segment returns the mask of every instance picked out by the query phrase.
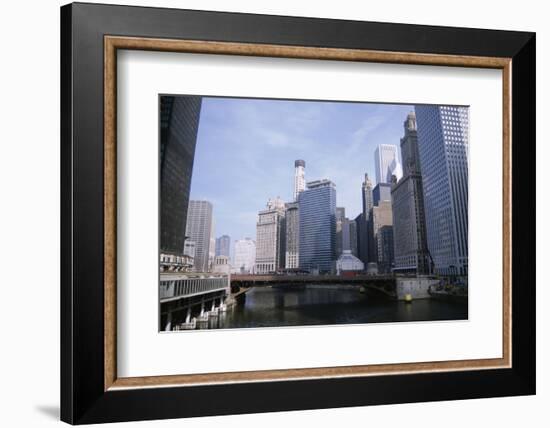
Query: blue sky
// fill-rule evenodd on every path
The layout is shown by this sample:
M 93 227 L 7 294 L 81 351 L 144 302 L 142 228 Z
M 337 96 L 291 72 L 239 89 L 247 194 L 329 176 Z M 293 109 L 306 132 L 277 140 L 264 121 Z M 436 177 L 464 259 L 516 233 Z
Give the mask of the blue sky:
M 403 134 L 403 121 L 414 106 L 384 104 L 221 98 L 203 98 L 191 185 L 191 199 L 209 200 L 214 205 L 215 237 L 227 234 L 233 241 L 247 237 L 255 239 L 257 212 L 265 208 L 268 198 L 280 196 L 284 201 L 292 201 L 294 159 L 304 159 L 306 163 L 306 181 L 329 177 L 336 185 L 338 206 L 345 206 L 348 218 L 354 218 L 361 210 L 361 184 L 366 171 L 374 182 L 374 152 L 378 144 L 393 144 L 399 147 L 399 141 Z

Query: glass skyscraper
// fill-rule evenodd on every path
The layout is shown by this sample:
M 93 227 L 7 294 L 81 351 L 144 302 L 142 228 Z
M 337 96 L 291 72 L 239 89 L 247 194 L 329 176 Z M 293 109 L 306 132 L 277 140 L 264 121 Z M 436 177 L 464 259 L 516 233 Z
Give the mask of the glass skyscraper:
M 168 253 L 176 255 L 182 255 L 184 251 L 185 231 L 194 156 L 202 101 L 202 97 L 194 96 L 161 96 L 160 101 L 160 204 L 160 247 L 161 253 Z
M 374 188 L 372 192 L 373 201 L 372 205 L 378 205 L 380 201 L 391 201 L 391 189 L 392 185 L 388 183 L 378 183 Z
M 326 179 L 308 182 L 306 190 L 300 193 L 298 197 L 299 213 L 299 265 L 301 269 L 323 272 L 330 272 L 334 271 L 335 249 L 336 214 L 336 191 L 334 183 Z
M 402 176 L 402 168 L 398 158 L 397 146 L 385 144 L 379 144 L 375 151 L 375 170 L 377 183 L 391 183 L 392 176 L 395 175 L 398 181 Z
M 419 155 L 422 172 L 427 240 L 428 247 L 437 273 L 451 275 L 466 275 L 468 271 L 468 164 L 469 120 L 467 107 L 419 105 L 415 107 L 417 126 Z

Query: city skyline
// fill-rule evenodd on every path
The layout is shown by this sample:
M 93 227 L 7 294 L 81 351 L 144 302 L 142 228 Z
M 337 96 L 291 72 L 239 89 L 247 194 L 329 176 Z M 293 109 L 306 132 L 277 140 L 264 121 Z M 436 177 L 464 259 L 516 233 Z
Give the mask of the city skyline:
M 447 106 L 399 106 L 400 118 L 391 105 L 366 105 L 371 115 L 377 110 L 379 124 L 361 133 L 351 133 L 350 104 L 322 102 L 313 108 L 311 103 L 269 100 L 214 99 L 216 118 L 192 106 L 209 104 L 201 97 L 190 97 L 194 103 L 178 103 L 176 98 L 163 100 L 161 112 L 161 169 L 163 204 L 162 237 L 177 232 L 177 239 L 161 240 L 160 267 L 160 322 L 164 331 L 210 328 L 223 328 L 352 322 L 352 318 L 374 323 L 378 316 L 360 309 L 350 319 L 349 308 L 340 308 L 339 299 L 362 306 L 376 306 L 372 294 L 395 301 L 434 300 L 419 319 L 432 319 L 431 308 L 440 299 L 457 305 L 435 318 L 462 319 L 467 315 L 468 281 L 468 174 L 469 112 L 467 107 Z M 399 146 L 388 140 L 381 144 L 372 135 L 388 133 L 387 121 L 400 124 Z M 178 202 L 175 189 L 188 204 L 185 234 L 176 230 L 186 211 L 172 207 L 167 214 L 168 204 Z M 287 320 L 287 297 L 302 290 L 298 311 Z M 311 319 L 311 309 L 321 303 L 335 310 L 333 315 L 322 312 Z M 198 153 L 190 168 L 181 153 L 180 147 Z M 183 252 L 171 249 L 170 244 L 184 240 Z M 343 135 L 352 135 L 356 140 L 355 148 Z M 200 141 L 201 130 L 211 137 Z M 328 123 L 331 132 L 321 135 Z M 390 319 L 400 318 L 391 310 Z M 318 289 L 321 282 L 331 287 Z M 194 142 L 190 131 L 198 133 Z M 179 174 L 182 165 L 188 173 Z M 373 168 L 377 181 L 371 180 Z M 270 129 L 279 134 L 268 135 Z
M 213 213 L 216 223 L 216 236 L 229 235 L 232 240 L 255 237 L 258 211 L 264 208 L 268 199 L 279 197 L 286 202 L 294 201 L 294 171 L 296 158 L 306 160 L 305 182 L 326 178 L 335 183 L 337 191 L 337 205 L 345 207 L 349 217 L 354 218 L 362 209 L 362 201 L 358 192 L 366 172 L 371 177 L 375 176 L 374 153 L 379 144 L 391 144 L 397 146 L 402 135 L 402 122 L 405 115 L 414 110 L 414 106 L 385 104 L 221 98 L 203 97 L 190 195 L 191 200 L 207 200 L 213 204 Z M 222 162 L 231 164 L 232 168 L 216 168 L 211 166 Z

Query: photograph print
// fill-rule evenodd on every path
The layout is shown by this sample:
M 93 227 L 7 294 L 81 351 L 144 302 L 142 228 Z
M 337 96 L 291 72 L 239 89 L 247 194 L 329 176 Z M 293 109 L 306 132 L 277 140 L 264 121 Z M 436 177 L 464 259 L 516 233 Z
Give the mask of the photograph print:
M 468 216 L 469 106 L 465 106 L 227 97 L 169 94 L 159 96 L 159 271 L 159 330 L 163 332 L 218 329 L 309 326 L 378 323 L 452 321 L 468 319 Z

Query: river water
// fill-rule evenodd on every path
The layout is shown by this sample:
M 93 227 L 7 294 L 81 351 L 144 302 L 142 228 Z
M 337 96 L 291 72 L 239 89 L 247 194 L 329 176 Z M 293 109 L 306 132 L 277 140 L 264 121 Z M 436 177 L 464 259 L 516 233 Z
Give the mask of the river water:
M 431 299 L 416 300 L 411 303 L 389 300 L 359 293 L 357 288 L 344 288 L 336 286 L 332 288 L 308 286 L 300 289 L 262 287 L 254 288 L 247 292 L 244 304 L 238 304 L 228 308 L 227 313 L 221 313 L 219 317 L 210 319 L 207 325 L 203 324 L 198 328 L 235 328 L 347 324 L 417 321 L 456 320 L 468 319 L 468 304 L 448 302 Z

